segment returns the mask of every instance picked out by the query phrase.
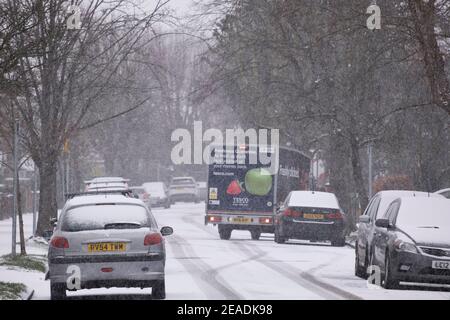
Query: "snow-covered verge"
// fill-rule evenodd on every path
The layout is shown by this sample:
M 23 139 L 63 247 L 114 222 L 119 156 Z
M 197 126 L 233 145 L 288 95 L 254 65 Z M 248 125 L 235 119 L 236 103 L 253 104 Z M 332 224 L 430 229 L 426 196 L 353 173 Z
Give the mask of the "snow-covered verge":
M 11 231 L 12 223 L 11 219 L 0 221 L 0 300 L 26 300 L 32 298 L 47 298 L 49 295 L 49 283 L 45 279 L 46 257 L 48 248 L 48 244 L 44 239 L 38 238 L 31 238 L 32 232 L 32 215 L 27 213 L 24 217 L 25 236 L 27 237 L 26 246 L 27 256 L 13 258 L 9 255 L 11 252 Z M 20 247 L 16 246 L 17 253 L 20 253 Z

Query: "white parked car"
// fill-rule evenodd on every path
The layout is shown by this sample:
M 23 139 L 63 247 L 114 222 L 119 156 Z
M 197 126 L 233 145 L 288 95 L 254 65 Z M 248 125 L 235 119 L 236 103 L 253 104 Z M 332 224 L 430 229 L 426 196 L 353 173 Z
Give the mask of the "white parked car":
M 107 194 L 102 195 L 86 195 L 76 196 L 68 201 L 63 209 L 53 235 L 50 241 L 48 254 L 51 300 L 65 299 L 67 290 L 77 290 L 95 288 L 128 287 L 152 288 L 152 296 L 156 299 L 165 299 L 165 264 L 166 258 L 164 241 L 163 237 L 172 234 L 173 230 L 169 227 L 159 228 L 148 207 L 140 200 L 128 196 Z M 80 270 L 80 277 L 78 286 L 68 286 L 70 274 L 66 271 L 75 266 Z
M 148 193 L 143 186 L 131 186 L 130 189 L 135 197 L 137 196 L 140 200 L 144 202 L 149 208 L 150 206 L 150 197 Z
M 435 192 L 435 194 L 438 194 L 443 196 L 448 199 L 450 199 L 450 188 L 445 188 L 447 189 L 443 189 Z
M 149 195 L 149 202 L 151 207 L 156 207 L 161 206 L 165 208 L 170 208 L 170 200 L 167 189 L 166 185 L 162 182 L 149 182 L 143 184 L 143 187 L 148 195 Z
M 85 182 L 85 192 L 114 191 L 128 190 L 129 188 L 128 184 L 129 180 L 121 177 L 99 177 Z
M 190 177 L 174 177 L 170 185 L 169 190 L 169 196 L 172 204 L 178 201 L 192 202 L 199 203 L 199 197 L 197 184 L 194 178 Z

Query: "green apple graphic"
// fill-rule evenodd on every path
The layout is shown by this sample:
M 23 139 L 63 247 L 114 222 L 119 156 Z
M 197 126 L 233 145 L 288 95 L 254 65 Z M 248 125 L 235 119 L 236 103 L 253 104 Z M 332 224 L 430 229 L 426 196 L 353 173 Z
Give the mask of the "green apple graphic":
M 246 189 L 250 194 L 260 196 L 264 196 L 268 194 L 271 190 L 272 186 L 272 177 L 269 171 L 263 168 L 258 168 L 256 169 L 252 169 L 247 172 L 245 176 L 245 185 Z

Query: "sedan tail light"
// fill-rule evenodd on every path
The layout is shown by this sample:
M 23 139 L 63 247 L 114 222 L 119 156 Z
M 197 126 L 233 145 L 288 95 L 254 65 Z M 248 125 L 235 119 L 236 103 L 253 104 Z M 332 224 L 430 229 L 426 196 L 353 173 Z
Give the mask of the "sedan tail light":
M 295 210 L 291 208 L 287 208 L 283 213 L 283 216 L 292 217 L 299 217 L 303 214 L 301 212 L 295 211 Z
M 64 249 L 69 248 L 69 243 L 67 239 L 63 237 L 53 237 L 50 242 L 50 244 L 52 247 Z
M 145 236 L 144 241 L 144 246 L 148 246 L 160 244 L 163 240 L 161 235 L 158 233 L 152 233 L 154 234 L 149 234 Z
M 338 211 L 334 213 L 327 214 L 327 218 L 330 219 L 343 219 L 343 216 L 341 212 L 339 211 Z

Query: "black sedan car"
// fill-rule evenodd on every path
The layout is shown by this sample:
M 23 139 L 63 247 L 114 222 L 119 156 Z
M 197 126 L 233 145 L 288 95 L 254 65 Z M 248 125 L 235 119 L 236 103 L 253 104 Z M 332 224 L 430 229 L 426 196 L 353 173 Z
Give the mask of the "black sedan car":
M 381 271 L 382 281 L 382 286 L 388 289 L 397 288 L 401 282 L 406 282 L 436 284 L 450 284 L 450 200 L 443 198 L 420 198 L 400 198 L 392 202 L 388 208 L 383 218 L 376 221 L 376 229 L 374 243 L 374 249 L 371 256 L 371 266 L 378 266 Z
M 347 223 L 347 217 L 343 212 L 335 195 L 332 193 L 309 191 L 292 191 L 287 197 L 284 203 L 279 209 L 275 218 L 275 242 L 280 243 L 284 243 L 290 239 L 294 239 L 316 241 L 331 241 L 332 246 L 345 246 L 345 235 Z

